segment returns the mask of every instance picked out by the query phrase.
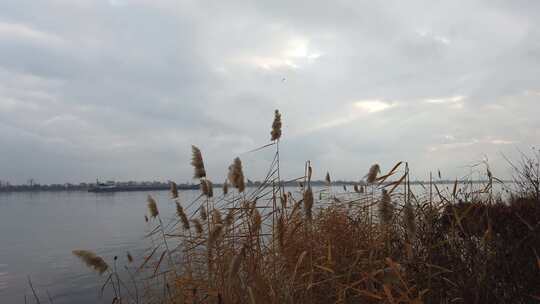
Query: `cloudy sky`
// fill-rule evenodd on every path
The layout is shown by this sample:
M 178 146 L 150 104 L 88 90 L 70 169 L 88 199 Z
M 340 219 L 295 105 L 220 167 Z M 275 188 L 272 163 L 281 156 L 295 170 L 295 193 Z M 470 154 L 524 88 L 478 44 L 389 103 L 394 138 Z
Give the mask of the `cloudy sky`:
M 123 180 L 190 180 L 192 173 L 189 163 L 191 143 L 201 148 L 211 179 L 223 181 L 228 165 L 237 154 L 243 159 L 247 177 L 260 180 L 272 152 L 244 153 L 268 142 L 274 108 L 283 112 L 282 169 L 286 178 L 303 175 L 303 162 L 310 158 L 319 179 L 329 170 L 334 179 L 360 179 L 375 161 L 387 169 L 400 160 L 409 161 L 414 175 L 421 179 L 439 168 L 447 179 L 469 173 L 467 166 L 487 157 L 496 175 L 504 177 L 509 173 L 501 154 L 516 155 L 518 148 L 526 151 L 540 142 L 540 1 L 528 1 L 268 1 L 96 0 L 1 0 L 0 9 L 0 179 L 22 184 L 31 177 L 42 183 L 91 181 L 97 178 Z

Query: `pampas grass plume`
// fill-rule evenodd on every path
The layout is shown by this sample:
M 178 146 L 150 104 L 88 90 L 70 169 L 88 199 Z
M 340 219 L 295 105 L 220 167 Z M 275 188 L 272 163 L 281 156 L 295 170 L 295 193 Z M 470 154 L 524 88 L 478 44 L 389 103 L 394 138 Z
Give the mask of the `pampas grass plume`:
M 380 172 L 380 166 L 377 164 L 375 164 L 371 166 L 367 175 L 367 181 L 368 183 L 372 183 L 376 181 L 377 176 Z
M 199 148 L 193 145 L 192 146 L 192 159 L 191 163 L 194 168 L 194 178 L 201 178 L 206 177 L 206 173 L 202 156 L 202 154 Z
M 83 261 L 87 266 L 92 268 L 97 271 L 100 275 L 107 271 L 109 267 L 107 263 L 101 257 L 90 251 L 86 250 L 73 250 L 72 253 Z
M 230 165 L 229 168 L 228 178 L 231 183 L 234 187 L 238 189 L 239 192 L 243 192 L 245 189 L 244 175 L 243 172 L 241 159 L 237 157 L 233 160 L 233 164 Z
M 276 108 L 274 115 L 274 119 L 272 124 L 271 137 L 271 141 L 279 140 L 282 134 L 281 127 L 282 129 L 281 115 L 277 109 Z
M 184 229 L 187 230 L 191 229 L 190 228 L 190 226 L 188 218 L 182 206 L 181 206 L 179 202 L 176 202 L 176 208 L 177 214 L 181 221 Z
M 159 215 L 159 210 L 158 212 L 157 204 L 155 200 L 152 196 L 148 195 L 147 201 L 149 210 L 150 216 L 154 218 Z

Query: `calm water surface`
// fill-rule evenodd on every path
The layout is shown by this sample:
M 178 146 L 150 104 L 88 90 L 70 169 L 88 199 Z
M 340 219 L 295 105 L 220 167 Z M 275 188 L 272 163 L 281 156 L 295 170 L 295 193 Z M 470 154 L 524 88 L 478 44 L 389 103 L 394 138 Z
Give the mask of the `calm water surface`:
M 27 281 L 29 275 L 44 304 L 46 302 L 48 291 L 56 304 L 69 303 L 110 303 L 111 296 L 105 296 L 102 300 L 98 296 L 98 291 L 105 278 L 98 275 L 90 270 L 71 254 L 72 249 L 86 249 L 91 250 L 102 256 L 110 263 L 115 255 L 119 256 L 119 266 L 127 264 L 125 257 L 128 250 L 141 262 L 145 249 L 149 248 L 149 241 L 143 237 L 148 229 L 143 217 L 146 212 L 146 192 L 93 193 L 81 192 L 38 192 L 36 193 L 0 193 L 0 303 L 24 303 L 25 294 L 31 300 L 31 291 Z M 168 217 L 174 217 L 175 207 L 168 197 L 168 191 L 150 192 L 157 200 L 161 215 L 166 221 Z M 200 194 L 198 190 L 182 191 L 179 196 L 183 202 L 190 202 Z M 418 194 L 424 190 L 419 186 L 414 186 Z M 335 193 L 340 191 L 341 187 L 335 187 Z M 451 187 L 446 185 L 440 189 Z
M 128 250 L 136 256 L 142 256 L 148 244 L 144 237 L 146 229 L 144 218 L 146 211 L 146 192 L 122 192 L 111 194 L 99 194 L 83 192 L 40 192 L 36 193 L 0 193 L 0 303 L 24 303 L 24 296 L 31 297 L 31 291 L 27 281 L 29 276 L 42 301 L 47 302 L 47 290 L 55 303 L 110 303 L 111 296 L 100 300 L 98 296 L 99 288 L 105 279 L 90 270 L 71 254 L 72 249 L 89 249 L 111 261 L 115 255 L 119 256 L 120 265 L 125 264 L 125 254 Z M 174 205 L 168 200 L 168 191 L 157 191 L 152 193 L 157 199 L 160 210 L 165 217 L 174 215 Z M 181 193 L 181 199 L 190 200 L 198 195 L 198 191 L 186 191 Z

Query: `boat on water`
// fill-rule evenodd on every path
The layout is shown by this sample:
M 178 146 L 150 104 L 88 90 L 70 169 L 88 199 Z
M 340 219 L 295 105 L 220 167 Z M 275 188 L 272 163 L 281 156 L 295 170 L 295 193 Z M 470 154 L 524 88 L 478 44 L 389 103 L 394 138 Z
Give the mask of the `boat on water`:
M 118 184 L 113 181 L 109 181 L 104 183 L 97 181 L 95 185 L 89 188 L 88 187 L 88 192 L 98 193 L 107 192 L 116 192 L 139 191 L 147 191 L 166 190 L 171 189 L 169 185 L 164 183 L 154 184 Z M 199 185 L 195 184 L 181 184 L 177 185 L 177 190 L 192 190 L 199 189 Z

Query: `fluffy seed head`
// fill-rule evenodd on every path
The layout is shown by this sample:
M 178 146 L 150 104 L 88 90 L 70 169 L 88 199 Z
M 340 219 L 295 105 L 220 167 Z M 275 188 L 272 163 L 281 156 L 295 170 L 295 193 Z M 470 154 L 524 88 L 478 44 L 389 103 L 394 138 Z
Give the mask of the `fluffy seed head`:
M 220 211 L 219 210 L 214 208 L 212 211 L 212 223 L 217 224 L 223 224 L 222 216 Z
M 132 263 L 134 259 L 133 258 L 131 254 L 129 253 L 131 252 L 127 252 L 127 259 L 129 263 Z
M 234 223 L 235 219 L 234 213 L 234 209 L 231 208 L 227 214 L 227 216 L 225 218 L 225 225 L 228 227 L 232 225 Z
M 191 223 L 193 223 L 193 225 L 197 234 L 199 234 L 199 235 L 203 233 L 203 227 L 200 220 L 196 218 L 191 220 Z
M 331 181 L 329 172 L 327 172 L 325 178 L 325 182 L 327 186 L 330 186 L 331 185 Z
M 200 216 L 203 221 L 206 221 L 208 217 L 208 215 L 206 209 L 204 205 L 201 205 L 200 212 Z
M 171 198 L 174 199 L 178 198 L 178 192 L 177 185 L 176 183 L 171 181 L 170 184 L 170 186 Z
M 211 181 L 207 179 L 201 179 L 200 188 L 202 193 L 208 197 L 209 198 L 213 197 L 213 185 Z
M 232 281 L 237 274 L 238 274 L 241 264 L 245 254 L 245 246 L 242 246 L 242 247 L 239 253 L 235 255 L 231 262 L 231 264 L 229 268 L 229 274 L 228 272 L 229 281 Z
M 371 166 L 367 175 L 367 181 L 368 183 L 372 183 L 376 181 L 377 176 L 380 172 L 380 166 L 377 164 L 375 164 Z
M 271 141 L 273 141 L 277 140 L 281 137 L 282 133 L 281 128 L 282 128 L 281 115 L 277 109 L 276 108 L 274 115 L 274 119 L 272 124 L 271 137 Z
M 206 173 L 202 156 L 202 154 L 199 148 L 193 145 L 192 146 L 192 159 L 191 164 L 194 168 L 194 178 L 201 178 L 206 177 Z
M 391 198 L 389 193 L 384 189 L 382 191 L 382 195 L 381 200 L 379 203 L 379 215 L 380 219 L 383 224 L 389 224 L 392 220 L 394 211 L 394 207 L 391 201 Z
M 176 201 L 176 209 L 178 217 L 179 217 L 184 229 L 187 230 L 191 229 L 190 228 L 190 226 L 188 218 L 183 208 L 178 201 L 177 203 Z
M 410 202 L 407 202 L 404 207 L 404 222 L 409 238 L 414 238 L 416 233 L 416 227 L 415 216 L 414 212 L 413 207 Z
M 228 184 L 226 179 L 223 184 L 223 194 L 225 197 L 228 193 Z
M 238 189 L 239 192 L 243 192 L 245 189 L 244 175 L 243 173 L 242 164 L 240 158 L 236 157 L 233 161 L 233 162 L 229 167 L 228 179 L 234 187 Z
M 84 262 L 87 266 L 92 268 L 98 272 L 99 274 L 103 274 L 109 267 L 107 263 L 101 257 L 90 251 L 86 250 L 73 250 L 72 253 Z
M 217 242 L 221 236 L 223 231 L 223 225 L 217 223 L 211 231 L 209 235 L 208 241 L 209 245 L 210 248 L 214 246 Z
M 252 213 L 252 224 L 254 233 L 258 235 L 259 232 L 261 228 L 262 220 L 261 215 L 256 207 L 254 207 Z
M 157 204 L 155 200 L 152 196 L 148 195 L 147 200 L 149 212 L 151 217 L 155 218 L 159 213 L 157 206 Z

